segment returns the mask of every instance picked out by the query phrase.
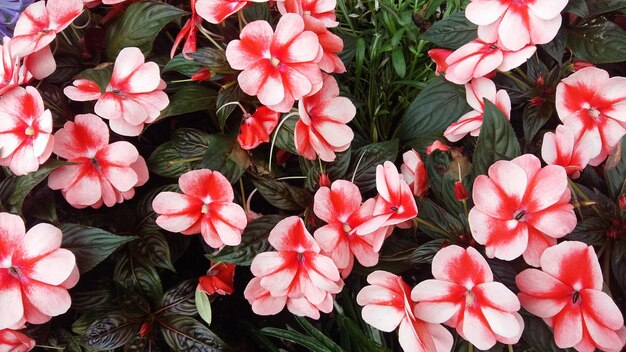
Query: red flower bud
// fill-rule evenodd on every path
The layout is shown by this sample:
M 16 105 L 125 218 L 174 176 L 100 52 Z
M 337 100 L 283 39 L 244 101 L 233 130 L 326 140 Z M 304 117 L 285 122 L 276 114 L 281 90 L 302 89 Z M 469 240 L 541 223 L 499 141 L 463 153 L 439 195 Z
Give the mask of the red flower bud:
M 322 187 L 329 187 L 331 186 L 331 182 L 329 177 L 326 173 L 322 173 L 319 177 L 319 186 Z
M 466 201 L 469 197 L 467 191 L 465 187 L 461 181 L 457 181 L 456 183 L 455 181 L 455 195 L 458 201 Z
M 618 201 L 619 205 L 622 210 L 626 210 L 626 195 L 624 194 L 623 194 L 619 196 Z
M 545 83 L 545 80 L 543 75 L 541 75 L 536 79 L 535 83 L 536 87 L 543 87 Z
M 149 334 L 152 329 L 152 327 L 151 323 L 146 321 L 146 322 L 143 323 L 140 328 L 139 335 L 141 337 L 143 337 Z
M 199 70 L 191 76 L 191 79 L 194 81 L 205 81 L 210 79 L 211 77 L 211 72 L 208 68 L 204 68 Z
M 529 104 L 532 106 L 540 106 L 544 103 L 545 99 L 543 97 L 537 96 L 538 97 L 534 97 L 529 100 Z

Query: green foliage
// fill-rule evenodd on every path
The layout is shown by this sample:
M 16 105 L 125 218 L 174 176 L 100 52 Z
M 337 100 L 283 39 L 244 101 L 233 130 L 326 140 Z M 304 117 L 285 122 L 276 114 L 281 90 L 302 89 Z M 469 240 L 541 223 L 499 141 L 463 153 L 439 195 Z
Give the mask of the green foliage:
M 568 46 L 579 59 L 600 64 L 626 61 L 626 32 L 612 22 L 605 20 L 597 20 L 592 23 L 589 23 L 582 26 L 569 28 L 568 35 Z
M 370 191 L 376 187 L 376 170 L 377 166 L 382 164 L 387 161 L 396 159 L 398 152 L 398 140 L 370 144 L 356 150 L 349 167 L 348 175 L 352 175 L 352 182 L 357 185 L 362 192 Z

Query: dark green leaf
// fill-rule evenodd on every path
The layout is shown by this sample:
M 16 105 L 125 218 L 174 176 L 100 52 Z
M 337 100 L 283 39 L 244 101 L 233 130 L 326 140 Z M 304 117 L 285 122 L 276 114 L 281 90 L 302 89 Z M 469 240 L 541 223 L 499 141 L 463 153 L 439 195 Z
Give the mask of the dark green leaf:
M 202 167 L 221 172 L 231 183 L 236 182 L 243 174 L 250 164 L 250 160 L 248 154 L 240 146 L 236 139 L 229 135 L 212 134 L 208 136 L 208 147 L 204 155 L 201 163 Z
M 485 99 L 485 111 L 481 128 L 473 158 L 474 175 L 486 174 L 489 167 L 497 161 L 504 159 L 510 160 L 520 155 L 520 146 L 512 126 L 502 111 L 492 103 Z
M 551 118 L 554 114 L 554 105 L 549 103 L 544 103 L 539 105 L 532 105 L 530 104 L 526 105 L 523 111 L 523 127 L 526 144 L 531 145 L 537 133 Z
M 237 72 L 229 66 L 224 50 L 219 50 L 215 48 L 209 47 L 199 48 L 197 51 L 188 54 L 193 60 L 204 67 L 209 69 L 213 72 L 221 74 L 231 74 Z
M 88 281 L 88 285 L 82 286 L 87 282 L 83 280 L 80 281 L 81 284 L 79 288 L 73 290 L 72 295 L 72 309 L 81 312 L 85 312 L 102 311 L 106 312 L 117 309 L 116 294 L 114 284 L 110 281 L 105 281 L 100 279 L 96 281 L 92 280 Z
M 261 332 L 266 335 L 278 338 L 289 341 L 302 346 L 306 348 L 312 352 L 328 352 L 327 348 L 320 344 L 318 340 L 314 338 L 295 331 L 286 330 L 282 329 L 268 327 L 262 329 Z
M 408 261 L 413 264 L 430 264 L 435 255 L 444 245 L 445 239 L 436 239 L 425 243 L 421 245 L 409 254 Z
M 398 131 L 399 138 L 403 141 L 418 138 L 423 135 L 440 133 L 452 123 L 459 119 L 462 115 L 470 110 L 466 100 L 464 91 L 462 87 L 452 84 L 441 77 L 437 77 L 419 94 L 411 104 L 402 118 L 400 124 Z
M 611 268 L 613 275 L 622 291 L 622 292 L 626 293 L 626 241 L 622 239 L 615 242 L 615 246 L 612 248 L 611 255 Z
M 90 270 L 109 256 L 119 247 L 128 242 L 135 240 L 138 237 L 132 236 L 119 236 L 101 229 L 75 224 L 61 224 L 61 229 L 63 236 L 62 247 L 71 251 L 75 255 L 78 268 L 81 274 Z
M 293 154 L 297 155 L 298 153 L 295 147 L 294 140 L 295 126 L 298 119 L 297 116 L 292 116 L 285 121 L 284 118 L 281 121 L 278 126 L 274 131 L 271 136 L 271 141 L 275 141 L 275 147 L 285 150 Z
M 222 340 L 204 325 L 192 318 L 184 316 L 167 316 L 159 321 L 163 337 L 167 343 L 173 350 L 183 352 L 218 352 L 230 350 Z
M 392 60 L 392 64 L 395 71 L 400 78 L 404 78 L 406 74 L 406 62 L 404 56 L 404 48 L 400 46 L 397 47 L 393 49 L 391 58 Z
M 598 20 L 584 25 L 585 26 L 569 28 L 568 35 L 568 46 L 577 58 L 598 64 L 626 61 L 626 32 L 614 23 L 607 20 Z
M 194 293 L 198 283 L 196 279 L 183 281 L 183 282 L 171 289 L 167 291 L 164 295 L 159 309 L 165 314 L 192 316 L 197 313 L 194 301 Z
M 519 291 L 515 282 L 515 278 L 518 273 L 508 262 L 500 260 L 486 259 L 493 273 L 495 280 L 502 283 L 513 292 L 517 294 Z
M 195 168 L 195 167 L 201 159 L 199 158 L 185 158 L 178 152 L 171 141 L 169 141 L 162 144 L 154 150 L 148 159 L 147 163 L 150 171 L 151 171 L 161 176 L 173 178 L 177 178 L 184 173 Z
M 164 67 L 162 71 L 163 73 L 172 71 L 180 73 L 186 76 L 190 77 L 198 71 L 205 67 L 194 60 L 186 59 L 182 53 L 177 55 L 167 63 Z
M 237 246 L 227 246 L 216 254 L 207 255 L 208 258 L 216 262 L 227 262 L 242 266 L 247 266 L 251 265 L 253 258 L 258 254 L 273 249 L 267 240 L 269 233 L 275 226 L 284 217 L 279 215 L 265 215 L 255 219 L 248 223 L 242 235 L 242 243 Z
M 125 317 L 130 318 L 138 319 L 142 318 L 146 316 L 150 313 L 151 308 L 149 303 L 137 290 L 119 285 L 117 287 L 117 294 L 119 305 Z
M 457 49 L 463 45 L 477 38 L 477 26 L 469 21 L 466 17 L 464 11 L 460 11 L 434 23 L 426 32 L 421 35 L 421 39 L 429 41 L 433 43 L 438 47 L 453 49 Z
M 539 46 L 542 48 L 553 58 L 560 64 L 562 63 L 566 47 L 566 42 L 567 34 L 564 28 L 561 28 L 554 39 L 548 43 Z
M 171 139 L 174 147 L 180 155 L 187 158 L 191 158 L 204 156 L 214 140 L 209 133 L 200 130 L 189 128 L 180 128 L 175 131 Z
M 585 0 L 569 0 L 569 1 L 563 12 L 568 12 L 583 18 L 587 17 L 589 14 L 589 9 Z
M 626 0 L 587 0 L 587 5 L 589 9 L 590 15 L 591 17 L 606 13 L 626 8 Z
M 344 352 L 334 341 L 319 330 L 310 323 L 309 323 L 307 319 L 303 317 L 296 316 L 295 318 L 305 331 L 309 335 L 317 339 L 320 343 L 322 345 L 330 352 Z
M 382 165 L 386 161 L 394 161 L 398 155 L 399 140 L 393 140 L 391 141 L 382 142 L 367 145 L 356 150 L 350 164 L 349 171 L 346 176 L 353 177 L 353 181 L 359 188 L 363 192 L 368 192 L 376 187 L 376 169 L 378 165 Z
M 113 63 L 103 63 L 91 69 L 88 69 L 83 71 L 77 75 L 80 78 L 86 79 L 95 82 L 99 87 L 101 92 L 104 93 L 107 87 L 111 77 L 113 69 Z
M 365 334 L 361 329 L 356 322 L 346 316 L 342 314 L 336 314 L 337 322 L 340 327 L 340 333 L 346 331 L 352 341 L 355 348 L 356 349 L 352 351 L 384 352 L 390 352 L 390 350 L 382 346 Z
M 604 175 L 611 198 L 615 200 L 624 192 L 624 184 L 626 181 L 626 137 L 623 137 L 613 151 L 606 161 Z
M 15 183 L 13 192 L 8 199 L 6 206 L 11 212 L 21 214 L 23 203 L 27 195 L 53 171 L 57 168 L 64 165 L 69 165 L 69 163 L 53 159 L 40 166 L 38 170 L 23 176 L 18 177 Z
M 113 349 L 121 346 L 131 339 L 138 331 L 139 323 L 131 322 L 127 320 L 121 312 L 110 312 L 105 319 L 98 320 L 91 324 L 87 329 L 81 339 L 81 344 L 86 347 L 94 348 L 102 350 Z
M 259 193 L 272 205 L 280 209 L 287 210 L 301 210 L 311 205 L 313 198 L 312 194 L 308 191 L 302 188 L 289 184 L 284 181 L 279 181 L 275 179 L 262 177 L 258 177 L 251 180 Z
M 145 56 L 149 55 L 152 50 L 153 43 L 156 37 L 164 26 L 171 21 L 179 19 L 188 13 L 178 8 L 162 2 L 145 1 L 131 4 L 124 12 L 121 18 L 108 27 L 105 34 L 105 41 L 106 53 L 109 59 L 113 60 L 123 48 L 130 47 L 137 47 L 143 52 Z
M 244 94 L 238 84 L 234 84 L 229 86 L 225 89 L 220 90 L 217 96 L 216 104 L 218 120 L 220 128 L 223 129 L 225 125 L 227 119 L 236 108 L 237 110 L 237 104 L 232 104 L 225 106 L 226 104 L 241 101 L 244 96 Z
M 586 243 L 589 245 L 602 245 L 606 240 L 606 236 L 609 226 L 604 221 L 596 217 L 591 218 L 586 218 L 578 223 L 573 231 L 564 238 L 571 241 L 578 241 Z
M 143 230 L 138 233 L 139 240 L 131 244 L 131 248 L 134 256 L 139 260 L 153 266 L 167 269 L 171 271 L 175 271 L 170 258 L 170 252 L 168 243 L 162 233 L 157 230 Z
M 438 203 L 444 206 L 452 215 L 464 214 L 463 203 L 457 200 L 455 193 L 455 184 L 459 179 L 459 164 L 462 170 L 469 169 L 468 163 L 464 156 L 460 156 L 455 160 L 450 153 L 437 150 L 431 153 L 425 160 L 426 168 L 427 169 L 429 182 L 431 186 L 431 191 Z M 469 173 L 461 179 L 468 193 L 471 194 L 471 186 L 472 184 Z
M 345 176 L 350 165 L 351 155 L 351 148 L 346 151 L 336 153 L 336 157 L 335 161 L 328 163 L 324 166 L 324 171 L 329 177 L 331 181 L 341 179 Z M 299 158 L 301 170 L 307 175 L 307 179 L 305 183 L 305 188 L 312 190 L 317 189 L 320 175 L 320 168 L 318 160 L 309 160 L 301 157 Z
M 214 107 L 216 99 L 216 95 L 215 91 L 200 84 L 195 84 L 191 85 L 186 85 L 176 91 L 170 99 L 170 102 L 166 108 L 162 110 L 157 120 L 159 120 L 171 116 L 175 116 L 202 110 L 208 110 Z
M 522 337 L 534 350 L 544 352 L 555 352 L 574 351 L 571 349 L 562 349 L 557 346 L 554 341 L 554 335 L 550 328 L 545 323 L 542 319 L 534 316 L 523 316 L 525 327 Z
M 253 21 L 260 20 L 270 21 L 271 17 L 270 16 L 269 7 L 264 3 L 253 3 L 252 6 L 248 6 L 244 8 L 243 14 L 247 21 L 249 22 Z
M 160 277 L 154 267 L 140 262 L 127 255 L 123 255 L 117 262 L 114 271 L 114 280 L 123 286 L 130 289 L 134 289 L 144 297 L 149 300 L 152 306 L 157 306 L 161 301 L 163 293 Z
M 444 231 L 447 234 L 444 236 L 452 240 L 466 231 L 462 223 L 454 216 L 449 213 L 443 208 L 429 198 L 419 198 L 417 201 L 419 212 L 419 217 L 437 226 L 439 229 L 434 229 L 426 225 L 418 224 L 418 228 L 433 238 L 441 238 L 443 235 L 440 230 Z

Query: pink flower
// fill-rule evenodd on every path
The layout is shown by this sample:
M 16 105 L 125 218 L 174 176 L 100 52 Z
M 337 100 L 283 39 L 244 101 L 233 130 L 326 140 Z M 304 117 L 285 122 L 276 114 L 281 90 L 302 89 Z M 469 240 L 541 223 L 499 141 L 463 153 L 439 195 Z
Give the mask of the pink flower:
M 250 2 L 266 2 L 269 0 L 253 0 L 249 1 L 243 0 L 198 0 L 195 9 L 197 11 L 198 15 L 210 23 L 217 24 L 221 23 L 228 17 L 242 9 Z
M 378 165 L 376 171 L 376 188 L 378 192 L 374 212 L 375 217 L 370 222 L 370 224 L 380 219 L 384 219 L 384 226 L 396 225 L 412 219 L 418 215 L 417 206 L 411 190 L 407 184 L 399 174 L 394 164 L 387 160 L 383 165 Z
M 254 21 L 245 26 L 240 35 L 241 40 L 234 40 L 229 43 L 226 50 L 226 56 L 231 68 L 244 71 L 238 75 L 238 81 L 242 90 L 247 94 L 257 97 L 261 103 L 278 112 L 286 112 L 290 110 L 296 100 L 315 93 L 321 88 L 322 76 L 318 64 L 321 58 L 322 52 L 317 35 L 304 29 L 304 22 L 301 16 L 293 14 L 285 14 L 279 21 L 274 33 L 267 21 Z
M 121 50 L 115 62 L 112 75 L 104 93 L 100 94 L 96 83 L 81 79 L 74 81 L 74 86 L 69 86 L 64 89 L 64 93 L 72 100 L 83 101 L 98 100 L 95 105 L 95 113 L 102 117 L 110 120 L 110 129 L 117 133 L 126 136 L 136 136 L 141 133 L 145 124 L 152 122 L 159 116 L 161 111 L 169 104 L 169 97 L 162 91 L 166 86 L 165 82 L 161 79 L 158 65 L 153 62 L 145 63 L 145 59 L 141 51 L 135 47 L 128 47 Z
M 336 35 L 326 28 L 323 22 L 313 18 L 310 16 L 304 16 L 305 30 L 314 32 L 317 35 L 323 54 L 318 64 L 321 70 L 328 73 L 345 73 L 346 69 L 345 66 L 337 54 L 343 51 L 344 46 L 343 41 L 340 37 Z
M 593 154 L 590 164 L 595 166 L 604 161 L 618 142 L 626 133 L 626 91 L 624 87 L 626 83 L 626 77 L 616 77 L 610 78 L 608 72 L 595 67 L 588 67 L 576 72 L 561 81 L 557 87 L 556 96 L 556 110 L 562 122 L 575 130 L 582 129 L 594 143 L 592 150 L 598 152 Z
M 626 330 L 623 317 L 619 309 L 610 297 L 603 290 L 603 279 L 598 259 L 592 247 L 580 242 L 567 241 L 546 250 L 541 257 L 541 271 L 536 269 L 527 269 L 517 275 L 515 281 L 521 292 L 517 295 L 523 307 L 531 313 L 543 318 L 548 325 L 553 328 L 556 345 L 561 348 L 573 347 L 579 351 L 593 351 L 597 348 L 606 351 L 621 351 L 626 342 Z
M 545 249 L 556 244 L 556 239 L 564 236 L 574 229 L 577 222 L 573 207 L 569 202 L 571 196 L 566 171 L 562 166 L 549 165 L 541 169 L 540 159 L 530 154 L 526 154 L 509 161 L 498 161 L 489 168 L 488 175 L 480 175 L 475 179 L 473 189 L 473 200 L 476 206 L 469 212 L 469 221 L 473 237 L 479 243 L 486 246 L 486 255 L 491 258 L 495 257 L 505 260 L 512 260 L 523 254 L 525 260 L 529 265 L 538 266 L 540 257 Z
M 577 178 L 596 153 L 593 148 L 599 146 L 592 138 L 592 135 L 584 133 L 585 131 L 580 129 L 573 130 L 574 126 L 558 125 L 556 129 L 555 133 L 549 132 L 544 134 L 544 137 L 541 151 L 543 160 L 549 165 L 559 165 L 564 167 L 569 177 Z
M 242 207 L 233 202 L 234 194 L 230 182 L 219 172 L 206 169 L 190 171 L 180 176 L 179 185 L 183 194 L 172 192 L 161 192 L 154 199 L 152 205 L 155 212 L 159 214 L 156 220 L 157 225 L 170 232 L 179 232 L 185 235 L 189 235 L 201 233 L 206 243 L 213 248 L 220 248 L 225 245 L 235 246 L 241 243 L 241 235 L 247 224 L 246 215 Z
M 428 176 L 426 168 L 419 154 L 414 150 L 409 150 L 403 154 L 403 163 L 401 166 L 401 173 L 404 180 L 412 191 L 415 196 L 423 197 L 429 189 Z
M 53 153 L 74 164 L 64 165 L 51 172 L 48 179 L 48 186 L 52 189 L 61 190 L 63 195 L 70 205 L 77 208 L 91 207 L 98 208 L 103 204 L 110 207 L 134 196 L 134 187 L 140 186 L 146 183 L 148 179 L 148 170 L 144 159 L 139 154 L 135 146 L 125 141 L 116 142 L 109 144 L 109 131 L 105 123 L 95 115 L 91 114 L 75 115 L 75 122 L 69 121 L 55 134 L 56 142 Z
M 208 295 L 212 295 L 216 293 L 220 295 L 231 295 L 234 291 L 234 277 L 236 265 L 229 263 L 215 263 L 211 260 L 211 268 L 207 273 L 207 274 L 199 278 L 198 289 L 204 292 Z
M 44 163 L 50 156 L 54 145 L 54 138 L 52 134 L 52 116 L 49 110 L 44 110 L 44 103 L 38 91 L 33 87 L 17 87 L 4 94 L 0 100 L 0 165 L 8 166 L 15 175 L 24 175 L 38 170 L 40 164 Z
M 447 69 L 448 69 L 448 65 L 446 61 L 449 56 L 454 52 L 453 50 L 441 49 L 432 49 L 428 51 L 429 58 L 430 57 L 436 65 L 435 74 L 438 76 L 442 74 L 445 74 Z
M 338 26 L 339 23 L 336 20 L 335 10 L 336 6 L 336 0 L 286 0 L 284 1 L 277 1 L 277 7 L 280 13 L 284 15 L 287 13 L 293 13 L 298 14 L 306 18 L 317 20 L 323 23 L 324 26 L 329 28 Z
M 201 17 L 197 14 L 196 7 L 196 0 L 190 0 L 191 14 L 191 18 L 187 20 L 176 37 L 172 46 L 170 53 L 170 57 L 173 58 L 177 49 L 181 42 L 185 39 L 185 43 L 183 47 L 182 52 L 185 58 L 192 59 L 186 54 L 195 52 L 197 48 L 197 37 L 198 25 L 200 25 L 202 21 Z
M 363 307 L 362 312 L 363 320 L 377 329 L 388 333 L 399 327 L 398 333 L 400 345 L 405 352 L 447 352 L 452 349 L 454 340 L 450 332 L 439 324 L 428 323 L 416 317 L 413 313 L 414 302 L 410 296 L 410 288 L 400 277 L 384 271 L 376 271 L 368 275 L 367 281 L 370 285 L 363 288 L 357 295 L 357 303 Z
M 251 273 L 261 279 L 257 282 L 261 288 L 268 291 L 276 304 L 261 305 L 265 308 L 255 311 L 262 315 L 271 314 L 278 308 L 278 297 L 290 298 L 292 306 L 289 310 L 298 315 L 304 315 L 304 308 L 309 307 L 324 306 L 332 310 L 332 295 L 340 292 L 343 286 L 338 270 L 330 257 L 320 254 L 320 247 L 306 229 L 302 220 L 294 215 L 280 221 L 270 233 L 268 238 L 269 242 L 277 251 L 260 253 L 254 259 L 251 266 Z M 251 290 L 258 293 L 246 295 L 260 297 L 259 286 L 255 290 L 251 282 L 246 290 Z M 327 305 L 330 298 L 330 307 Z
M 442 69 L 445 71 L 445 78 L 449 81 L 456 84 L 465 84 L 472 79 L 486 76 L 495 70 L 508 71 L 521 65 L 527 61 L 536 51 L 536 47 L 531 45 L 525 47 L 516 51 L 509 51 L 499 46 L 495 43 L 482 42 L 479 38 L 461 47 L 448 56 L 445 60 L 447 67 Z
M 280 113 L 274 111 L 264 106 L 260 106 L 252 115 L 244 111 L 243 122 L 240 128 L 240 133 L 237 140 L 242 148 L 246 150 L 250 150 L 255 148 L 262 143 L 269 142 L 271 134 L 277 125 L 278 121 L 280 117 Z
M 450 142 L 456 142 L 460 140 L 468 134 L 475 137 L 479 135 L 482 124 L 484 113 L 484 98 L 495 104 L 510 121 L 511 102 L 507 92 L 503 89 L 497 91 L 494 82 L 487 78 L 481 77 L 473 79 L 470 83 L 465 84 L 466 96 L 467 102 L 474 110 L 462 116 L 457 122 L 453 123 L 445 130 L 444 135 Z
M 32 78 L 32 74 L 28 71 L 26 66 L 21 59 L 14 55 L 12 48 L 10 37 L 3 37 L 3 45 L 0 45 L 0 80 L 1 78 L 0 87 L 0 96 L 1 96 L 8 91 L 20 85 L 28 83 Z
M 32 350 L 35 346 L 35 340 L 25 335 L 19 331 L 9 329 L 0 330 L 0 351 L 15 352 L 26 352 Z
M 442 249 L 433 257 L 432 268 L 434 279 L 422 281 L 413 290 L 411 296 L 417 303 L 414 312 L 416 317 L 431 323 L 442 323 L 455 328 L 462 337 L 481 350 L 487 350 L 494 346 L 497 341 L 507 344 L 514 344 L 518 342 L 524 328 L 523 320 L 517 312 L 520 308 L 519 300 L 503 283 L 493 282 L 493 275 L 485 259 L 472 246 L 466 249 L 453 245 Z
M 76 267 L 74 255 L 68 250 L 60 248 L 62 237 L 61 230 L 49 224 L 40 223 L 26 232 L 23 220 L 18 216 L 7 213 L 0 213 L 0 265 L 0 329 L 19 327 L 26 322 L 40 324 L 48 321 L 53 316 L 57 316 L 64 313 L 70 308 L 71 299 L 67 290 L 75 285 L 78 280 L 78 271 Z
M 465 10 L 466 17 L 472 22 L 478 25 L 478 37 L 484 41 L 491 42 L 498 41 L 505 48 L 512 50 L 519 50 L 529 44 L 546 44 L 554 39 L 561 26 L 561 12 L 568 3 L 568 0 L 530 0 L 526 1 L 512 0 L 472 0 Z
M 446 151 L 450 150 L 450 147 L 438 140 L 435 140 L 431 145 L 427 147 L 426 152 L 425 150 L 426 155 L 430 155 L 433 151 L 437 150 Z
M 315 230 L 314 236 L 323 253 L 330 256 L 344 278 L 348 276 L 353 266 L 354 256 L 362 266 L 369 267 L 376 265 L 379 257 L 378 252 L 381 248 L 386 235 L 386 230 L 383 226 L 372 233 L 363 233 L 359 226 L 373 215 L 375 200 L 371 198 L 362 204 L 362 198 L 358 187 L 349 181 L 337 180 L 329 187 L 322 187 L 316 192 L 314 200 L 314 212 L 316 216 L 328 224 Z
M 356 116 L 356 108 L 348 98 L 339 97 L 339 88 L 334 78 L 329 75 L 324 75 L 322 90 L 313 95 L 302 98 L 298 103 L 299 119 L 296 124 L 294 138 L 296 149 L 300 155 L 310 160 L 314 160 L 318 156 L 322 161 L 332 162 L 337 157 L 335 153 L 347 150 L 354 137 L 352 129 L 347 124 Z
M 67 27 L 79 16 L 83 9 L 83 4 L 82 0 L 48 0 L 45 4 L 44 1 L 37 1 L 27 7 L 20 16 L 16 24 L 12 41 L 12 52 L 19 57 L 29 56 L 29 60 L 33 61 L 29 65 L 29 70 L 35 78 L 42 79 L 51 74 L 56 68 L 56 64 L 52 55 L 49 45 L 56 37 L 56 35 Z

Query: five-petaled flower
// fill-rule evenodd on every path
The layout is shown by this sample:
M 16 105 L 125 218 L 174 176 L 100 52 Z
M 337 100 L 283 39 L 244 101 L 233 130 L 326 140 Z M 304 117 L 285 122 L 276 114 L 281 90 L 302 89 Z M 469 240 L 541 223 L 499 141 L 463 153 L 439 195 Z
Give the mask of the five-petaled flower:
M 573 230 L 577 222 L 573 207 L 569 202 L 571 197 L 566 171 L 562 166 L 550 165 L 542 168 L 540 160 L 532 154 L 526 154 L 509 161 L 498 161 L 489 168 L 488 175 L 480 175 L 475 179 L 473 189 L 473 199 L 475 206 L 470 210 L 469 219 L 472 235 L 477 242 L 486 246 L 487 257 L 506 260 L 512 260 L 522 255 L 528 264 L 538 266 L 540 257 L 545 249 L 556 244 L 556 239 L 564 236 Z
M 74 122 L 70 121 L 66 122 L 63 128 L 56 132 L 55 139 L 54 153 L 72 163 L 53 170 L 48 179 L 48 186 L 55 190 L 60 189 L 64 197 L 73 207 L 80 208 L 90 207 L 99 208 L 103 204 L 110 207 L 134 196 L 134 187 L 140 186 L 146 183 L 148 179 L 148 170 L 145 160 L 139 154 L 135 146 L 125 141 L 120 141 L 109 144 L 109 132 L 105 123 L 94 114 L 75 115 Z
M 336 0 L 285 0 L 283 1 L 277 1 L 277 7 L 280 13 L 283 15 L 287 13 L 293 13 L 298 14 L 309 20 L 316 20 L 321 22 L 324 26 L 329 28 L 338 26 L 340 24 L 336 20 L 335 9 L 337 5 Z
M 419 154 L 414 150 L 409 150 L 403 154 L 403 163 L 401 166 L 401 173 L 404 180 L 412 190 L 414 195 L 419 197 L 423 197 L 429 189 L 428 174 L 425 166 Z
M 0 276 L 0 329 L 13 328 L 19 328 L 25 323 L 43 324 L 53 317 L 64 313 L 70 308 L 71 300 L 68 290 L 77 283 L 79 275 L 74 256 L 69 250 L 61 248 L 62 233 L 57 227 L 44 223 L 37 224 L 26 233 L 24 222 L 19 216 L 7 213 L 0 213 Z
M 418 213 L 416 202 L 412 192 L 408 185 L 399 173 L 395 165 L 388 160 L 382 165 L 378 165 L 376 171 L 376 188 L 378 192 L 375 205 L 374 213 L 374 217 L 369 220 L 367 227 L 377 228 L 381 226 L 387 226 L 396 225 L 416 217 Z M 383 221 L 382 225 L 379 221 Z
M 400 345 L 405 352 L 447 352 L 451 350 L 454 340 L 450 332 L 439 324 L 429 323 L 416 317 L 413 312 L 415 303 L 410 296 L 410 288 L 401 277 L 392 274 L 384 271 L 376 271 L 367 276 L 367 281 L 370 285 L 363 288 L 357 295 L 357 303 L 363 307 L 362 314 L 363 320 L 377 329 L 388 333 L 399 327 L 398 334 Z
M 621 351 L 626 342 L 626 330 L 623 317 L 618 307 L 608 295 L 602 291 L 603 283 L 602 273 L 594 248 L 581 242 L 566 241 L 546 250 L 541 257 L 541 269 L 527 269 L 516 276 L 515 281 L 521 292 L 518 295 L 522 306 L 531 313 L 541 317 L 554 331 L 554 338 L 557 346 L 561 348 L 573 348 L 582 352 L 591 352 L 598 348 L 605 351 Z
M 486 350 L 494 346 L 497 341 L 507 344 L 514 344 L 518 342 L 524 328 L 523 320 L 517 312 L 520 308 L 520 302 L 513 292 L 501 283 L 493 281 L 493 274 L 486 260 L 472 246 L 466 249 L 453 245 L 442 249 L 433 257 L 432 266 L 433 279 L 423 281 L 414 288 L 411 295 L 412 299 L 417 302 L 414 312 L 416 317 L 432 323 L 443 323 L 455 328 L 461 336 L 481 350 Z
M 179 232 L 185 235 L 191 235 L 201 233 L 206 243 L 213 248 L 220 248 L 225 245 L 235 246 L 241 243 L 241 235 L 247 224 L 246 214 L 241 206 L 233 202 L 234 196 L 232 187 L 228 179 L 219 172 L 206 169 L 190 171 L 180 176 L 178 183 L 183 194 L 169 191 L 159 193 L 153 201 L 152 206 L 155 212 L 159 215 L 156 220 L 157 225 L 170 232 Z
M 585 132 L 582 126 L 558 125 L 554 133 L 548 132 L 544 134 L 541 152 L 543 160 L 550 165 L 559 165 L 564 167 L 569 177 L 578 178 L 583 169 L 587 166 L 595 153 L 594 148 L 600 146 L 593 139 L 592 135 Z

